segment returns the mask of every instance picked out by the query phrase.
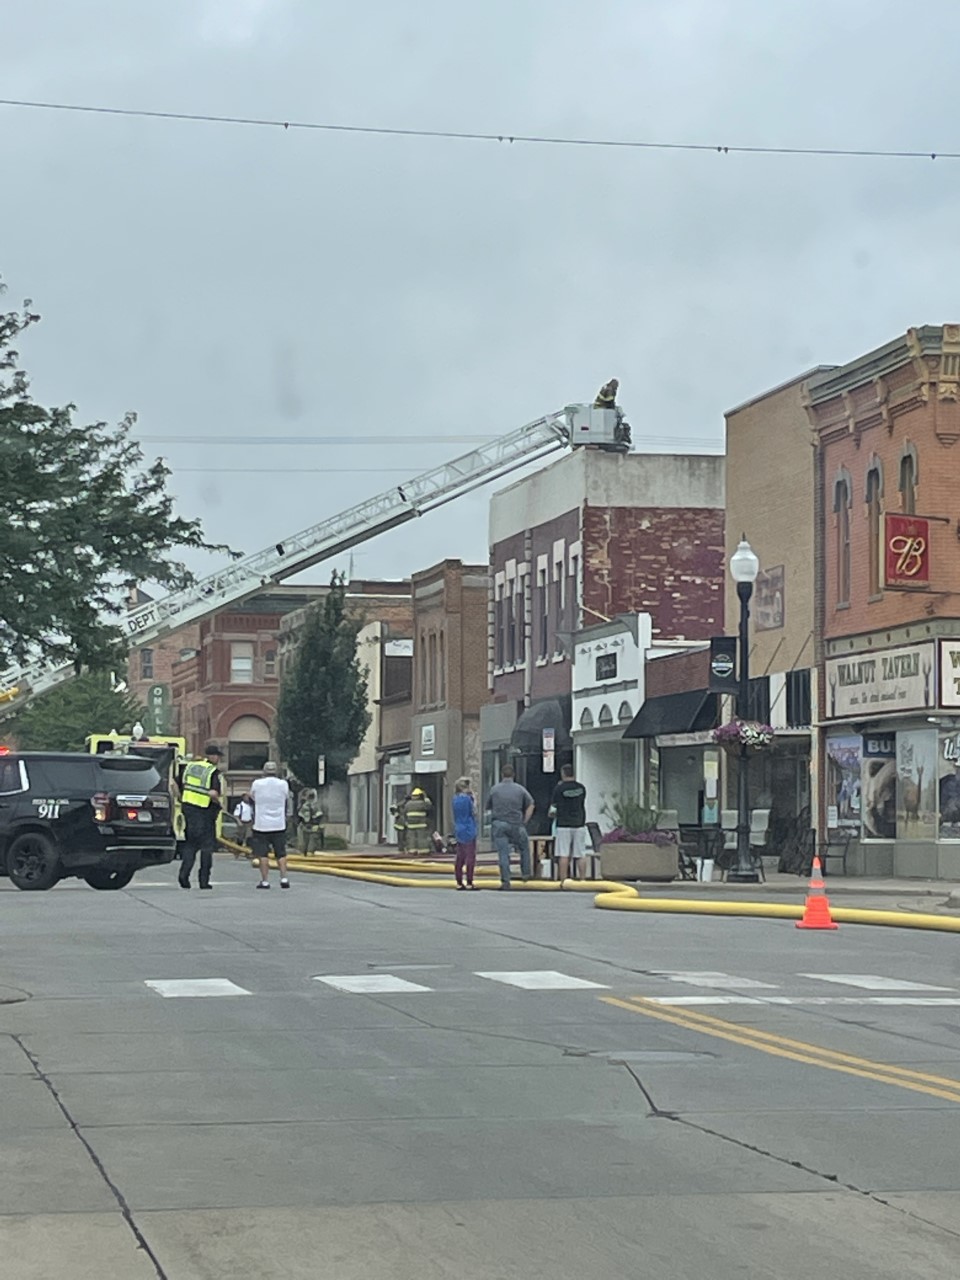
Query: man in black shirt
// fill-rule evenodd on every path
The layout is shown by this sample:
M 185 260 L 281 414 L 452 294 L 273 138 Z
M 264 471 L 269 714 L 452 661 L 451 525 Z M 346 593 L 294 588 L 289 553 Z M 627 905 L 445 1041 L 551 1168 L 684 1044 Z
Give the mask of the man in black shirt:
M 562 882 L 568 877 L 571 857 L 574 863 L 574 874 L 577 879 L 584 879 L 587 840 L 585 804 L 586 800 L 586 788 L 576 780 L 572 766 L 566 765 L 561 768 L 561 780 L 554 789 L 549 812 L 556 819 L 555 851 L 559 864 L 559 877 Z

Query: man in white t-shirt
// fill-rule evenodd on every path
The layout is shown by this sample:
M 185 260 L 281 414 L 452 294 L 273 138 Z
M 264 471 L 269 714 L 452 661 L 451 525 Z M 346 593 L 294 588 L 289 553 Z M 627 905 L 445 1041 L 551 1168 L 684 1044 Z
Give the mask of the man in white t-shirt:
M 287 876 L 286 843 L 287 813 L 289 794 L 289 786 L 286 780 L 278 777 L 278 766 L 274 761 L 267 761 L 263 768 L 263 776 L 253 782 L 250 792 L 254 813 L 251 845 L 254 859 L 258 862 L 260 873 L 259 889 L 269 889 L 269 855 L 271 848 L 278 861 L 280 872 L 280 885 L 282 889 L 290 888 Z

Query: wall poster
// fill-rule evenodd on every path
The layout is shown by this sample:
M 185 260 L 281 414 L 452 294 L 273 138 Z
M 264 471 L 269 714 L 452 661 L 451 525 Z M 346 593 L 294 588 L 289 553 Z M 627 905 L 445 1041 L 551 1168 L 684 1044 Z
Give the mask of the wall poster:
M 937 834 L 937 734 L 935 729 L 898 732 L 896 736 L 897 786 L 897 838 L 902 840 L 935 839 Z
M 836 809 L 836 822 L 829 824 L 845 828 L 859 829 L 861 824 L 861 775 L 862 741 L 859 735 L 829 736 L 826 741 L 827 767 L 826 802 L 829 810 Z
M 861 801 L 862 833 L 864 839 L 894 839 L 896 835 L 896 734 L 866 734 L 863 739 L 863 754 L 861 778 Z
M 960 732 L 943 732 L 939 735 L 938 766 L 939 832 L 940 839 L 960 840 Z

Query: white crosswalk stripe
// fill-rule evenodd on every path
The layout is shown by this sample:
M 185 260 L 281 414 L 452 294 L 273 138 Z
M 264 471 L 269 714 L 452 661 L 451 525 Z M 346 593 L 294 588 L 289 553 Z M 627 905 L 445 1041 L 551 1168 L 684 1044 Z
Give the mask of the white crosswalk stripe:
M 607 989 L 604 985 L 564 974 L 559 971 L 548 971 L 476 972 L 475 976 L 527 990 Z
M 928 991 L 932 992 L 957 990 L 955 987 L 947 987 L 890 978 L 878 975 L 862 974 L 815 973 L 800 973 L 799 977 L 830 983 L 877 991 Z
M 377 974 L 349 975 L 317 975 L 312 979 L 340 991 L 352 994 L 392 994 L 422 992 L 429 992 L 431 988 L 391 974 Z
M 670 981 L 705 988 L 715 988 L 731 990 L 748 989 L 763 989 L 776 990 L 778 984 L 730 975 L 722 972 L 708 971 L 651 971 L 651 976 L 664 978 Z
M 252 995 L 250 991 L 235 984 L 231 980 L 220 978 L 204 979 L 146 980 L 144 985 L 166 998 L 237 996 Z

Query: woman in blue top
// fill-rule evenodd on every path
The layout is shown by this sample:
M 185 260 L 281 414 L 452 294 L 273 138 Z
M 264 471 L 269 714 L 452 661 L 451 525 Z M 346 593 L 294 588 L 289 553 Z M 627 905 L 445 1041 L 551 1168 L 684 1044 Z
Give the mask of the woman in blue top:
M 455 869 L 458 890 L 473 889 L 477 886 L 473 884 L 477 847 L 477 810 L 476 799 L 471 789 L 470 778 L 463 777 L 457 780 L 452 804 L 453 818 L 457 845 Z M 467 877 L 464 884 L 464 872 Z

